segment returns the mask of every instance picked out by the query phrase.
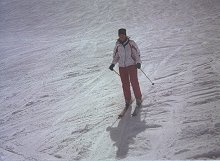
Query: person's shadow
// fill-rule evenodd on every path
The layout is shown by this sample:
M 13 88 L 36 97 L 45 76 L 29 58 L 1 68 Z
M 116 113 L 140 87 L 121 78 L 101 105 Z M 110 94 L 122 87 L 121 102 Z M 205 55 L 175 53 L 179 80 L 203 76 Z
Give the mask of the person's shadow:
M 116 143 L 112 144 L 117 147 L 116 158 L 120 158 L 121 159 L 126 158 L 127 155 L 129 150 L 129 144 L 130 144 L 134 143 L 135 139 L 136 136 L 147 128 L 146 122 L 143 120 L 142 122 L 140 116 L 141 108 L 137 116 L 133 117 L 131 115 L 131 108 L 129 108 L 129 109 L 124 116 L 119 122 L 117 127 L 114 127 L 110 126 L 105 130 L 109 131 L 110 135 L 112 141 Z

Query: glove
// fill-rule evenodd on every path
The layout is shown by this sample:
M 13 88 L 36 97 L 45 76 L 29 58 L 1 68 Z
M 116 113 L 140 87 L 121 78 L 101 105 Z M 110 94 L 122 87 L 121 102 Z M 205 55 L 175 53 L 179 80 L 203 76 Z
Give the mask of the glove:
M 137 63 L 136 66 L 139 70 L 141 68 L 141 64 L 139 63 Z
M 109 67 L 109 68 L 112 72 L 115 65 L 113 64 L 112 63 Z

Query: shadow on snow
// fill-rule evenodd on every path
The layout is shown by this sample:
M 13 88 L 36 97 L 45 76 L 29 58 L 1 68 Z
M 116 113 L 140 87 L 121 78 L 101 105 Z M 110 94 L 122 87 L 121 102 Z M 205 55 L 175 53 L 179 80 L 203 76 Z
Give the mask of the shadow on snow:
M 140 133 L 144 131 L 148 128 L 144 119 L 142 122 L 140 116 L 141 108 L 138 115 L 134 117 L 131 116 L 131 108 L 129 108 L 129 109 L 124 116 L 119 122 L 117 127 L 113 127 L 114 124 L 106 129 L 106 131 L 109 131 L 111 139 L 114 143 L 113 145 L 117 147 L 116 156 L 116 158 L 120 158 L 121 159 L 126 158 L 129 151 L 129 145 L 134 143 L 135 141 L 136 136 Z

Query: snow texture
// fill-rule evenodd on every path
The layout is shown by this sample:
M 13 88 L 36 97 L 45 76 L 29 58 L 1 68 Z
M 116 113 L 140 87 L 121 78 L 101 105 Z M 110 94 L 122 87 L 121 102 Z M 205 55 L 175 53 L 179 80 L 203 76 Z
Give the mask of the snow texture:
M 220 159 L 220 26 L 220 0 L 214 0 L 90 0 L 86 1 L 80 0 L 0 0 L 0 125 L 0 161 L 25 160 L 29 161 L 88 160 L 167 160 Z M 142 69 L 155 84 L 153 87 L 150 82 L 139 69 L 138 74 L 144 99 L 142 108 L 138 116 L 131 118 L 131 113 L 135 106 L 135 101 L 132 107 L 120 121 L 116 117 L 124 107 L 123 95 L 119 76 L 108 69 L 112 59 L 112 53 L 117 37 L 118 28 L 127 28 L 127 33 L 138 45 L 141 51 Z

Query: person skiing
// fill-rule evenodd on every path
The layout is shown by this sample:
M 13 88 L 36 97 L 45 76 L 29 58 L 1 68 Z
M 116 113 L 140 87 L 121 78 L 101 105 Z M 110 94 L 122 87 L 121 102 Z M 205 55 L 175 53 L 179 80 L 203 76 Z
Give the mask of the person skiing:
M 109 67 L 110 70 L 113 71 L 113 69 L 118 62 L 119 67 L 119 71 L 122 84 L 123 94 L 124 92 L 125 105 L 127 109 L 131 104 L 132 103 L 131 96 L 130 84 L 131 84 L 133 89 L 136 100 L 136 104 L 139 108 L 142 102 L 142 94 L 140 88 L 139 82 L 138 80 L 137 69 L 140 69 L 141 67 L 140 51 L 136 43 L 132 40 L 126 35 L 126 29 L 122 28 L 118 30 L 118 35 L 119 37 L 116 43 L 113 53 L 113 59 L 111 64 Z

